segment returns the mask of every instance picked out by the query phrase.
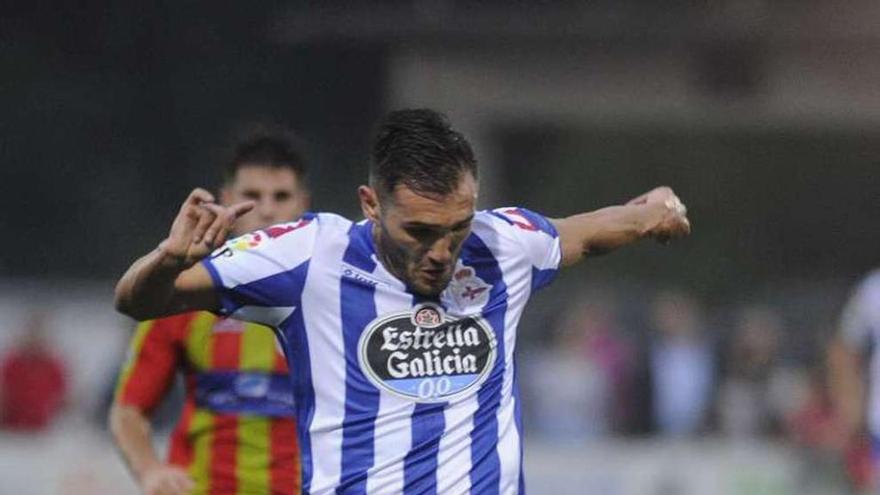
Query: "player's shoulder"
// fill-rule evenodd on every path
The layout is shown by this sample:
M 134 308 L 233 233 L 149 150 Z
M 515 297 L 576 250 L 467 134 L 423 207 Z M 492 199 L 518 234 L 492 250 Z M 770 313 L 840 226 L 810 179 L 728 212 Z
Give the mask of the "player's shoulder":
M 857 292 L 862 294 L 867 297 L 870 297 L 875 300 L 880 300 L 880 269 L 874 269 L 862 278 L 856 287 Z
M 558 237 L 558 233 L 551 220 L 541 214 L 526 208 L 515 206 L 509 206 L 480 211 L 475 216 L 474 220 L 475 230 L 490 229 L 495 231 L 519 234 L 526 233 L 547 235 L 553 238 Z
M 173 340 L 185 338 L 189 331 L 201 321 L 208 319 L 215 320 L 217 317 L 211 313 L 200 311 L 188 312 L 151 320 L 143 321 L 138 324 L 137 331 L 140 333 L 158 337 L 168 340 Z
M 351 221 L 339 215 L 331 213 L 315 213 L 309 212 L 296 220 L 272 225 L 263 229 L 245 234 L 231 240 L 222 249 L 215 253 L 214 258 L 219 254 L 256 249 L 264 251 L 280 250 L 284 252 L 289 252 L 289 246 L 295 246 L 297 251 L 301 253 L 308 250 L 318 236 L 327 235 L 336 232 L 345 232 L 351 224 Z

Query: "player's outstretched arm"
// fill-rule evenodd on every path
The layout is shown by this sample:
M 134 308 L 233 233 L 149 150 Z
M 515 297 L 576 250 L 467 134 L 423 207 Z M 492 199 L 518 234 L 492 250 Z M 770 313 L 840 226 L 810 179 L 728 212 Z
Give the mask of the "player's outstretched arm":
M 152 436 L 149 418 L 137 407 L 114 402 L 110 412 L 109 425 L 115 441 L 142 491 L 146 495 L 186 495 L 196 486 L 186 471 L 178 467 L 165 464 L 159 459 L 152 444 Z
M 688 235 L 690 231 L 690 224 L 686 216 L 687 210 L 670 187 L 658 187 L 632 200 L 624 205 L 607 207 L 594 211 L 552 220 L 559 234 L 563 266 L 571 265 L 586 257 L 604 254 L 642 239 L 652 238 L 663 242 Z
M 212 195 L 205 190 L 197 188 L 187 197 L 173 223 L 168 237 L 154 250 L 133 263 L 119 281 L 116 287 L 115 302 L 119 311 L 139 320 L 145 320 L 196 309 L 216 310 L 219 304 L 213 289 L 212 281 L 206 269 L 198 263 L 224 242 L 231 227 L 237 218 L 251 210 L 255 204 L 249 201 L 226 207 L 216 204 Z

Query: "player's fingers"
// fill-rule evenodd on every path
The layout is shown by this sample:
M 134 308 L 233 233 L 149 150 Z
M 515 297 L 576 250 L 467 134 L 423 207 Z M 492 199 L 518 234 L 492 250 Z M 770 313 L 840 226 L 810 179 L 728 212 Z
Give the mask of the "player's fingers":
M 215 218 L 207 229 L 204 236 L 204 242 L 211 245 L 211 247 L 217 246 L 216 239 L 221 231 L 226 230 L 231 223 L 231 214 L 228 209 L 214 204 L 206 204 L 202 206 L 211 211 L 215 216 Z
M 213 203 L 215 200 L 213 195 L 208 191 L 202 188 L 195 188 L 189 195 L 186 200 L 185 204 L 197 205 L 203 203 Z
M 200 243 L 205 236 L 206 231 L 215 220 L 217 215 L 209 208 L 206 208 L 207 205 L 202 205 L 197 207 L 199 216 L 198 222 L 193 230 L 192 241 L 194 243 Z
M 214 237 L 212 241 L 212 246 L 217 247 L 221 246 L 226 240 L 231 227 L 231 223 L 227 224 L 224 224 L 217 232 Z
M 184 495 L 188 493 L 195 488 L 195 483 L 190 476 L 182 472 L 178 480 L 178 486 L 181 491 L 182 495 Z
M 182 473 L 177 473 L 173 478 L 169 480 L 169 483 L 171 491 L 174 495 L 185 495 L 191 491 L 194 486 L 193 481 L 186 475 Z
M 647 203 L 648 193 L 646 193 L 632 199 L 625 204 L 630 205 L 634 205 L 643 204 Z
M 229 207 L 229 209 L 233 216 L 233 220 L 239 218 L 253 209 L 257 204 L 253 201 L 245 201 L 233 205 Z

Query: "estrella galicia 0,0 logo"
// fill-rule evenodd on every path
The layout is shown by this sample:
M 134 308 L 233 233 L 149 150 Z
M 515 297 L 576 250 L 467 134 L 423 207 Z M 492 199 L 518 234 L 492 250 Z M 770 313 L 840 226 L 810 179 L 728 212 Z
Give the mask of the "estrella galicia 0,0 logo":
M 497 341 L 487 322 L 480 316 L 453 319 L 447 316 L 440 306 L 426 302 L 408 310 L 381 316 L 366 326 L 359 342 L 359 362 L 364 373 L 374 385 L 395 395 L 420 402 L 442 402 L 462 396 L 480 385 L 488 376 L 495 362 L 497 350 Z

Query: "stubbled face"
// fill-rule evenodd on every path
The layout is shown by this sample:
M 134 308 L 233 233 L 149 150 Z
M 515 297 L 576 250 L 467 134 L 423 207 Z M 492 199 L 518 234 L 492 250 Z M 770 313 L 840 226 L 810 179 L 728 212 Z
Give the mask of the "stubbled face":
M 464 241 L 470 233 L 477 195 L 477 183 L 470 173 L 464 173 L 456 190 L 446 196 L 417 194 L 408 187 L 400 185 L 394 190 L 392 195 L 379 201 L 374 190 L 364 185 L 359 191 L 365 215 L 376 223 L 373 234 L 381 260 L 389 271 L 404 282 L 412 292 L 425 296 L 434 297 L 440 294 L 449 283 Z
M 308 209 L 308 195 L 294 172 L 289 169 L 273 167 L 259 164 L 247 164 L 239 168 L 232 182 L 223 187 L 222 201 L 225 206 L 248 200 L 253 200 L 256 204 L 254 209 L 237 220 L 231 233 L 236 236 L 267 227 L 274 224 L 296 220 Z

